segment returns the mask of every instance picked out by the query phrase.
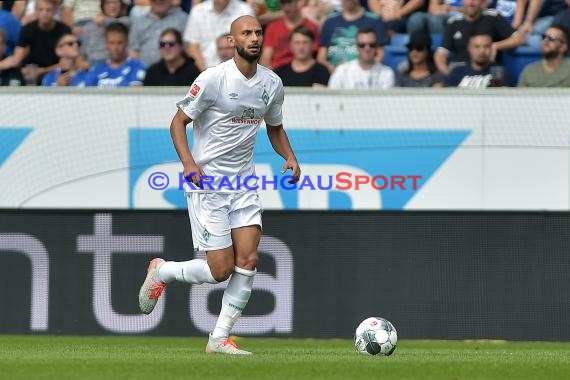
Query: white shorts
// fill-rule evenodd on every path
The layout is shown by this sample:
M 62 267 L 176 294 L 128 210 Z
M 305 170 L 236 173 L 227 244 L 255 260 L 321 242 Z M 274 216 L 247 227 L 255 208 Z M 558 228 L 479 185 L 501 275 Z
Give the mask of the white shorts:
M 186 192 L 194 251 L 209 251 L 223 249 L 229 247 L 233 244 L 231 237 L 231 229 L 252 225 L 258 225 L 262 228 L 262 220 L 261 216 L 262 210 L 261 203 L 257 191 L 248 191 L 232 193 L 198 192 Z

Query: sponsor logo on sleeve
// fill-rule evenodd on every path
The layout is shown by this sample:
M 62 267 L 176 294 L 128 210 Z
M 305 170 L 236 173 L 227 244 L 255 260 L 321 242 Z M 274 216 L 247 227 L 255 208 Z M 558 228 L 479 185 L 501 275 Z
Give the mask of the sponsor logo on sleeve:
M 196 96 L 199 92 L 201 88 L 196 84 L 193 84 L 193 85 L 190 90 L 190 94 L 193 96 Z

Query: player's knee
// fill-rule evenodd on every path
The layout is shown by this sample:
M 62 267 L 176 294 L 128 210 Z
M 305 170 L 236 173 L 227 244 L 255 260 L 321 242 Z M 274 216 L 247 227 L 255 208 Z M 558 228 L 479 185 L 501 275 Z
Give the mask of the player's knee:
M 259 259 L 256 251 L 253 253 L 244 257 L 238 257 L 236 260 L 236 266 L 248 270 L 253 270 L 257 267 Z
M 217 282 L 222 282 L 228 279 L 231 275 L 233 271 L 233 266 L 231 265 L 219 265 L 211 268 L 212 275 Z

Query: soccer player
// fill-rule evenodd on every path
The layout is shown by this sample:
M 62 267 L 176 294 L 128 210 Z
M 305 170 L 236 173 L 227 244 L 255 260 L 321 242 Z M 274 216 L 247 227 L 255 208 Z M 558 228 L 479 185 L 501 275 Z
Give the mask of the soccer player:
M 239 179 L 254 175 L 253 148 L 261 122 L 265 120 L 269 139 L 275 151 L 285 159 L 283 171 L 292 169 L 290 182 L 298 182 L 300 175 L 300 168 L 282 124 L 283 85 L 279 77 L 270 70 L 258 64 L 263 40 L 261 24 L 253 16 L 241 16 L 232 22 L 230 32 L 235 51 L 233 58 L 205 71 L 195 80 L 185 98 L 177 103 L 178 109 L 171 123 L 170 130 L 175 148 L 183 165 L 183 176 L 192 183 L 185 184 L 194 251 L 207 251 L 207 260 L 195 259 L 183 262 L 166 262 L 160 258 L 153 259 L 149 265 L 146 278 L 139 292 L 139 305 L 142 312 L 148 314 L 153 310 L 166 284 L 175 281 L 197 284 L 208 283 L 214 284 L 230 279 L 223 295 L 220 314 L 214 329 L 209 335 L 206 352 L 247 355 L 252 353 L 237 348 L 236 344 L 229 338 L 230 332 L 249 300 L 258 263 L 258 246 L 261 235 L 261 206 L 257 191 L 237 186 Z M 191 154 L 186 135 L 186 125 L 193 121 L 194 146 Z M 206 175 L 213 177 L 213 186 L 200 188 L 200 177 Z M 218 186 L 222 181 L 229 181 L 234 189 Z M 253 181 L 248 181 L 248 188 L 255 188 Z

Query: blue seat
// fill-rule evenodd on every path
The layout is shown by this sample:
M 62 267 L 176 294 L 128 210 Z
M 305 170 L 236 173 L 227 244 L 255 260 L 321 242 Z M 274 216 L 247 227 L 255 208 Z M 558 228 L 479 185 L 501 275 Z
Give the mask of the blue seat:
M 409 34 L 395 34 L 391 36 L 389 45 L 384 46 L 384 58 L 383 63 L 393 69 L 395 73 L 398 73 L 398 67 L 402 62 L 407 60 L 407 56 L 408 50 L 406 46 L 409 40 Z
M 542 59 L 541 52 L 541 44 L 542 40 L 541 36 L 535 35 L 526 35 L 527 44 L 519 47 L 510 51 L 505 51 L 502 58 L 505 69 L 509 74 L 513 82 L 513 86 L 517 84 L 521 73 L 525 66 L 531 63 L 538 61 Z
M 442 40 L 442 34 L 431 34 L 432 44 L 432 49 L 435 53 L 435 51 L 441 44 Z

